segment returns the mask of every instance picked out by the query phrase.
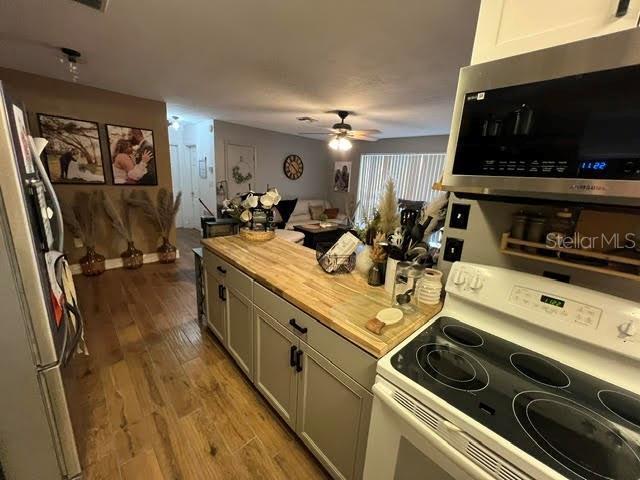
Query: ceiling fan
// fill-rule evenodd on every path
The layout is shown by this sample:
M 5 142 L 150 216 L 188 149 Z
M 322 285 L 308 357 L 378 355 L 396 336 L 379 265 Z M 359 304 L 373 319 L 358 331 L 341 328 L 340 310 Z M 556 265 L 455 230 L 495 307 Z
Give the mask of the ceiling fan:
M 330 136 L 329 147 L 335 150 L 346 151 L 352 149 L 352 144 L 349 139 L 368 141 L 377 141 L 378 139 L 372 135 L 381 134 L 381 131 L 376 129 L 362 130 L 353 130 L 350 124 L 345 123 L 345 119 L 350 115 L 354 115 L 353 112 L 342 110 L 333 110 L 325 113 L 330 113 L 338 115 L 340 119 L 339 123 L 334 124 L 331 128 L 325 127 L 327 131 L 323 132 L 300 132 L 301 135 L 326 135 Z

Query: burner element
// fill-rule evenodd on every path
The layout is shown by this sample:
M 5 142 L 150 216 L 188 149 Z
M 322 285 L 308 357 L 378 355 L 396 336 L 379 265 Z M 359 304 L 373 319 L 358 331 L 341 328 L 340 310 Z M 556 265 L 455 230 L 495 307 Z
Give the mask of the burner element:
M 444 350 L 433 350 L 427 356 L 427 362 L 435 371 L 447 379 L 457 382 L 469 382 L 476 378 L 476 371 L 470 361 L 457 353 Z
M 603 405 L 615 415 L 640 428 L 640 399 L 630 396 L 630 395 L 610 390 L 602 390 L 598 392 L 598 397 Z
M 574 474 L 587 480 L 615 479 L 620 480 L 632 480 L 640 478 L 640 459 L 627 441 L 623 438 L 614 424 L 595 412 L 565 397 L 545 392 L 526 391 L 519 394 L 513 400 L 513 411 L 521 426 L 538 447 L 562 466 Z
M 528 353 L 519 352 L 511 355 L 510 358 L 511 363 L 520 373 L 533 380 L 544 385 L 557 388 L 564 388 L 570 386 L 570 379 L 561 369 L 545 359 Z
M 469 328 L 457 325 L 447 325 L 443 328 L 443 332 L 449 339 L 458 344 L 469 347 L 478 347 L 484 344 L 483 338 L 477 333 Z
M 481 363 L 473 356 L 463 351 L 447 345 L 435 344 L 427 344 L 417 348 L 416 357 L 419 367 L 432 378 L 445 386 L 459 390 L 468 391 L 478 391 L 486 388 L 489 382 L 489 374 Z

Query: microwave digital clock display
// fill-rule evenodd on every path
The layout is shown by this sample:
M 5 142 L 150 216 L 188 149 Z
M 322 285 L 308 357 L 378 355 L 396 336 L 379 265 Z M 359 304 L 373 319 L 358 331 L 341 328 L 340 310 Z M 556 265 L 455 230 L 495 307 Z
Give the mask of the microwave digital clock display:
M 560 308 L 564 308 L 565 304 L 565 301 L 551 297 L 544 295 L 542 295 L 540 299 L 542 303 Z

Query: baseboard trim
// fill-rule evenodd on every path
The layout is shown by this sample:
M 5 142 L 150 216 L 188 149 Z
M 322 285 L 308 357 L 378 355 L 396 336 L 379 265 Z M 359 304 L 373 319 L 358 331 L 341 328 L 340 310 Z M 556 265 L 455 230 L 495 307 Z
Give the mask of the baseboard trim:
M 105 259 L 105 270 L 117 269 L 123 267 L 123 263 L 122 258 L 119 257 L 115 258 Z M 143 254 L 143 264 L 156 263 L 159 261 L 158 253 L 147 253 Z M 82 274 L 81 265 L 77 263 L 70 266 L 72 274 L 75 275 Z M 180 250 L 176 250 L 176 258 L 180 258 Z

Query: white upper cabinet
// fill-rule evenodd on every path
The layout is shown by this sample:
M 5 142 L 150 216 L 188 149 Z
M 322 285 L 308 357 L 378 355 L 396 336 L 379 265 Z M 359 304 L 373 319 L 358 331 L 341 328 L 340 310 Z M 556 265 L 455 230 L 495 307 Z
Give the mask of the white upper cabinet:
M 640 0 L 482 0 L 479 16 L 471 63 L 476 64 L 568 43 L 632 28 L 637 28 L 640 16 Z

